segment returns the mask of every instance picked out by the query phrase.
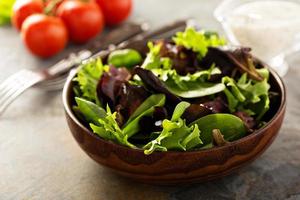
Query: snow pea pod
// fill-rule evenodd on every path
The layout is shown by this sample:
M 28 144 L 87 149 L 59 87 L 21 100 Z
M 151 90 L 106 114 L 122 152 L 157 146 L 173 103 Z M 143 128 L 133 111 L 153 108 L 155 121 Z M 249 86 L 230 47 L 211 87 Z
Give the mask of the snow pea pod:
M 234 115 L 230 114 L 210 114 L 195 121 L 190 124 L 192 125 L 197 124 L 199 128 L 200 132 L 200 137 L 203 143 L 203 145 L 207 145 L 211 143 L 212 143 L 212 130 L 215 129 L 219 129 L 222 134 L 224 135 L 224 139 L 230 141 L 236 140 L 243 137 L 246 133 L 246 129 L 244 124 L 242 120 Z
M 108 58 L 108 64 L 110 64 L 116 67 L 125 67 L 130 69 L 131 68 L 141 63 L 142 61 L 142 57 L 138 51 L 131 49 L 125 49 L 121 50 L 116 50 L 111 53 L 110 54 Z

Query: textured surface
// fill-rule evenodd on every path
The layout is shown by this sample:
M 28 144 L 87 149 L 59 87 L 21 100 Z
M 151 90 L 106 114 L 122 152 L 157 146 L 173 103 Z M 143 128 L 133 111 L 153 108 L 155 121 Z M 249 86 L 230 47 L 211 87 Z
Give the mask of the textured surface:
M 92 199 L 125 199 L 129 200 L 134 199 L 170 199 L 174 200 L 189 199 L 284 199 L 295 200 L 300 198 L 300 106 L 299 102 L 300 96 L 299 84 L 300 74 L 300 57 L 296 54 L 288 58 L 291 68 L 285 79 L 288 91 L 288 106 L 285 121 L 279 135 L 271 147 L 256 161 L 236 174 L 214 182 L 189 186 L 167 187 L 158 187 L 134 183 L 114 175 L 95 163 L 82 152 L 70 134 L 65 122 L 60 93 L 47 93 L 37 90 L 31 90 L 26 93 L 14 103 L 0 120 L 0 199 Z M 186 1 L 178 0 L 136 0 L 136 7 L 132 20 L 140 17 L 156 26 L 181 17 L 194 16 L 203 27 L 220 30 L 220 26 L 213 20 L 212 11 L 219 1 L 214 0 L 208 1 L 190 0 Z M 35 68 L 47 66 L 60 58 L 55 58 L 46 62 L 33 58 L 23 47 L 17 33 L 9 28 L 0 28 L 0 53 L 1 57 L 0 68 L 0 82 L 11 74 L 22 68 Z M 68 48 L 69 52 L 76 47 Z

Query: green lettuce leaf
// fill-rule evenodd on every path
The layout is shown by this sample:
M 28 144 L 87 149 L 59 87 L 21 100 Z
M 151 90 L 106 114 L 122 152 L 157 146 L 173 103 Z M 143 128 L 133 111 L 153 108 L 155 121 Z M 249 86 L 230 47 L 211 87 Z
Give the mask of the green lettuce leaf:
M 222 46 L 226 44 L 226 41 L 222 38 L 219 37 L 218 34 L 214 33 L 207 33 L 204 31 L 197 31 L 193 28 L 192 27 L 188 27 L 184 32 L 178 32 L 174 38 L 173 36 L 173 40 L 177 46 L 184 46 L 185 48 L 190 49 L 194 51 L 199 53 L 198 56 L 201 60 L 206 54 L 209 46 Z
M 225 88 L 224 84 L 220 83 L 211 83 L 206 82 L 202 83 L 186 83 L 187 88 L 190 88 L 185 90 L 184 90 L 179 87 L 176 87 L 179 85 L 167 83 L 166 85 L 169 91 L 178 96 L 185 98 L 193 98 L 206 96 L 218 93 L 223 91 Z
M 129 138 L 130 137 L 132 136 L 140 130 L 139 123 L 140 119 L 145 116 L 149 116 L 152 115 L 155 109 L 155 107 L 160 107 L 164 106 L 166 98 L 164 94 L 153 94 L 144 101 L 136 110 L 130 117 L 125 125 L 124 124 L 123 131 L 126 136 L 127 134 Z
M 173 150 L 181 150 L 186 151 L 191 149 L 197 146 L 202 144 L 202 142 L 200 138 L 200 131 L 198 127 L 198 125 L 196 125 L 189 127 L 183 122 L 182 126 L 173 130 L 172 131 L 172 135 L 168 137 L 161 141 L 161 146 L 165 147 L 166 149 Z
M 78 73 L 76 78 L 74 78 L 74 81 L 78 83 L 79 87 L 80 88 L 82 97 L 90 101 L 96 102 L 99 103 L 96 92 L 96 88 L 99 80 L 103 73 L 108 71 L 109 70 L 109 66 L 105 65 L 103 65 L 101 59 L 99 58 L 97 59 L 92 59 L 80 65 Z M 78 90 L 77 93 L 78 95 Z
M 234 79 L 231 78 L 227 76 L 222 78 L 222 83 L 226 85 L 224 86 L 228 86 L 227 87 L 224 91 L 225 94 L 227 98 L 228 104 L 228 105 L 230 112 L 235 112 L 237 107 L 238 106 L 240 102 L 245 102 L 246 98 L 245 97 L 240 90 L 237 85 Z
M 154 94 L 146 99 L 137 109 L 133 114 L 125 125 L 123 129 L 119 127 L 116 121 L 116 112 L 112 114 L 108 105 L 106 112 L 94 103 L 84 100 L 85 99 L 75 98 L 78 103 L 79 110 L 83 113 L 86 120 L 90 123 L 90 127 L 92 128 L 93 132 L 97 134 L 101 137 L 107 140 L 111 140 L 123 145 L 134 148 L 136 147 L 127 140 L 140 130 L 139 122 L 142 117 L 152 115 L 154 111 L 155 107 L 159 107 L 164 106 L 165 102 L 165 95 L 161 94 Z
M 182 76 L 177 74 L 176 70 L 163 70 L 159 69 L 157 70 L 153 70 L 153 73 L 157 75 L 165 84 L 166 87 L 173 93 L 178 96 L 185 98 L 192 98 L 206 96 L 221 92 L 225 89 L 224 83 L 210 83 L 206 81 L 213 75 L 221 74 L 220 69 L 213 66 L 210 69 L 197 72 L 193 74 L 189 74 Z
M 75 107 L 76 112 L 80 111 L 86 122 L 95 124 L 100 125 L 98 120 L 101 118 L 107 117 L 106 116 L 106 111 L 102 108 L 96 104 L 92 102 L 86 100 L 82 98 L 76 97 L 75 98 L 77 105 L 77 107 Z
M 148 42 L 148 45 L 149 51 L 146 58 L 143 63 L 141 67 L 145 69 L 150 69 L 148 70 L 159 68 L 166 69 L 170 69 L 172 65 L 171 59 L 166 57 L 160 57 L 159 52 L 160 54 L 161 46 L 163 44 L 159 43 L 155 45 L 154 46 L 153 42 Z
M 124 133 L 118 125 L 118 123 L 116 121 L 116 112 L 112 113 L 108 105 L 107 106 L 107 111 L 106 117 L 98 119 L 98 124 L 100 125 L 96 125 L 92 123 L 90 123 L 90 126 L 94 133 L 107 140 L 110 140 L 122 145 L 127 146 L 131 148 L 136 148 L 135 145 L 131 144 L 128 140 L 128 135 L 124 134 Z
M 247 105 L 242 106 L 247 110 L 249 110 L 256 114 L 256 120 L 260 120 L 269 109 L 270 107 L 270 101 L 268 93 L 269 93 L 270 86 L 268 82 L 269 76 L 269 72 L 266 68 L 262 68 L 257 70 L 258 72 L 265 79 L 262 81 L 257 81 L 250 79 L 248 80 L 247 74 L 243 74 L 239 80 L 237 84 L 238 86 L 244 94 L 247 99 L 250 103 Z
M 229 89 L 225 88 L 224 92 L 226 96 L 228 104 L 229 111 L 232 113 L 235 112 L 237 107 L 238 107 L 239 103 L 239 101 L 237 99 Z
M 268 94 L 269 88 L 270 90 L 270 86 L 268 83 L 268 79 L 266 78 L 262 81 L 255 81 L 251 79 L 247 79 L 247 75 L 245 72 L 238 81 L 237 84 L 238 87 L 242 90 L 248 100 L 249 99 L 252 103 L 256 103 L 260 101 L 261 100 L 260 97 L 261 96 Z M 267 70 L 266 68 L 265 70 Z M 268 76 L 267 74 L 266 76 Z
M 257 115 L 256 118 L 257 121 L 260 121 L 261 119 L 268 110 L 269 110 L 270 106 L 270 100 L 268 95 L 265 94 L 260 96 L 260 101 L 254 104 L 252 104 L 248 105 L 248 110 L 250 110 Z
M 203 117 L 191 123 L 191 125 L 198 125 L 200 132 L 201 130 L 201 135 L 200 137 L 203 142 L 204 146 L 209 144 L 212 143 L 212 130 L 215 129 L 219 129 L 224 136 L 224 140 L 232 141 L 240 138 L 244 136 L 247 132 L 244 124 L 242 120 L 234 115 L 231 114 L 227 114 L 220 113 L 216 114 L 211 114 Z
M 250 115 L 255 115 L 257 120 L 260 120 L 270 107 L 270 102 L 268 94 L 269 92 L 270 86 L 268 82 L 269 72 L 265 67 L 261 69 L 257 69 L 258 73 L 265 79 L 262 81 L 258 81 L 248 78 L 247 74 L 245 73 L 241 76 L 237 82 L 233 79 L 229 77 L 223 77 L 222 82 L 228 87 L 224 91 L 225 95 L 226 95 L 230 112 L 234 112 L 238 110 L 244 111 Z
M 232 94 L 236 97 L 239 102 L 243 102 L 247 99 L 245 97 L 240 90 L 237 85 L 234 79 L 231 78 L 227 76 L 222 78 L 222 83 L 226 85 L 228 89 L 229 86 L 231 89 Z
M 221 70 L 213 65 L 210 69 L 206 70 L 199 71 L 193 74 L 188 74 L 184 76 L 179 75 L 175 69 L 169 69 L 167 70 L 159 68 L 150 70 L 156 75 L 156 76 L 168 85 L 176 85 L 177 88 L 181 90 L 190 90 L 190 85 L 193 84 L 197 85 L 195 84 L 206 82 L 212 75 L 216 75 L 221 74 Z
M 189 150 L 197 146 L 202 144 L 200 137 L 200 133 L 199 129 L 197 125 L 187 126 L 185 122 L 181 117 L 184 112 L 190 105 L 188 102 L 180 102 L 176 107 L 173 113 L 171 120 L 165 119 L 162 123 L 163 130 L 162 131 L 157 138 L 153 140 L 144 146 L 144 152 L 147 156 L 155 151 L 182 150 L 184 151 Z

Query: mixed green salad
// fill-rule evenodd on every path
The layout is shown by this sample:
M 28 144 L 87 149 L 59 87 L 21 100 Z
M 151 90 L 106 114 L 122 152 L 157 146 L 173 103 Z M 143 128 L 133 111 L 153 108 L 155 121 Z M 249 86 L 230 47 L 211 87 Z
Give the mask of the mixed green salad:
M 75 105 L 73 109 L 78 118 L 95 134 L 103 139 L 136 149 L 142 149 L 147 155 L 157 151 L 186 151 L 204 149 L 220 146 L 243 137 L 251 133 L 262 126 L 265 113 L 269 110 L 270 103 L 269 92 L 270 86 L 268 82 L 269 72 L 262 64 L 251 55 L 249 48 L 240 47 L 233 49 L 226 48 L 226 41 L 215 32 L 205 31 L 198 31 L 190 27 L 183 32 L 179 32 L 170 40 L 148 41 L 148 52 L 139 52 L 133 49 L 114 50 L 106 59 L 92 59 L 82 64 L 74 80 Z

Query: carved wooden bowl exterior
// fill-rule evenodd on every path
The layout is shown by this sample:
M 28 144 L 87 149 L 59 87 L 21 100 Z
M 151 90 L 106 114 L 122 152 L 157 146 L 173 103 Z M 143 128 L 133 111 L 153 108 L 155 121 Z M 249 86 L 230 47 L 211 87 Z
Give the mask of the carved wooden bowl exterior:
M 70 76 L 65 86 L 63 94 L 63 99 L 66 116 L 69 127 L 74 137 L 82 149 L 94 160 L 98 163 L 111 169 L 121 175 L 141 182 L 159 184 L 192 183 L 206 181 L 223 177 L 234 172 L 253 161 L 267 149 L 273 141 L 278 133 L 283 121 L 286 105 L 286 92 L 283 82 L 277 74 L 271 71 L 270 81 L 272 90 L 279 93 L 280 99 L 269 113 L 270 119 L 268 123 L 262 128 L 243 138 L 220 147 L 215 147 L 211 149 L 186 152 L 177 152 L 173 151 L 165 152 L 155 152 L 150 155 L 144 155 L 143 151 L 131 149 L 102 139 L 93 133 L 88 129 L 77 119 L 72 110 L 74 99 L 72 80 L 74 74 Z

